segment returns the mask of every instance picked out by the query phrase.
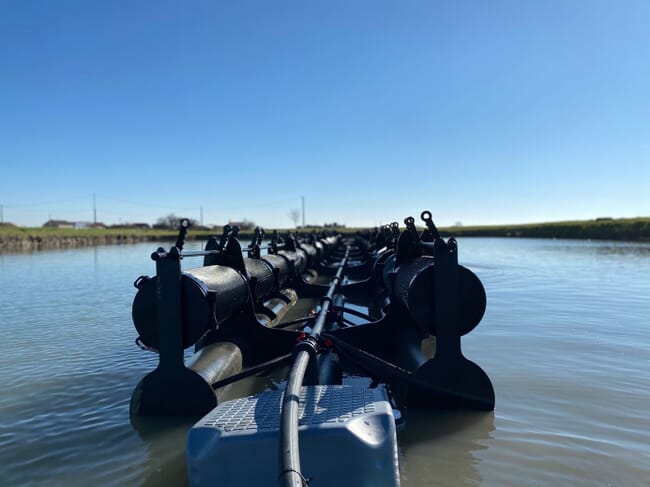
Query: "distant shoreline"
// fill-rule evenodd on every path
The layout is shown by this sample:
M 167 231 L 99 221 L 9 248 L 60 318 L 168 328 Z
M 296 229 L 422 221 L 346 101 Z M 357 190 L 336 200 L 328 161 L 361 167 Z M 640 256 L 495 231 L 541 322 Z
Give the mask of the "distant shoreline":
M 176 239 L 178 232 L 174 230 L 119 228 L 99 228 L 81 229 L 2 226 L 0 230 L 0 252 L 15 252 L 75 248 L 108 245 L 133 244 L 143 242 L 172 242 Z M 187 240 L 207 240 L 210 236 L 220 233 L 216 231 L 197 230 L 188 232 Z M 240 232 L 240 238 L 250 238 L 251 233 Z
M 440 231 L 443 236 L 467 237 L 504 237 L 527 238 L 584 239 L 627 241 L 650 241 L 650 216 L 639 218 L 607 219 L 508 225 L 472 226 L 441 227 Z M 35 227 L 18 227 L 11 225 L 2 225 L 0 229 L 0 252 L 13 252 L 71 248 L 104 245 L 125 244 L 144 242 L 173 241 L 178 233 L 174 230 L 118 228 L 67 229 Z M 220 234 L 219 230 L 190 230 L 188 240 L 207 240 L 211 235 Z M 340 228 L 341 233 L 350 234 L 360 230 L 355 228 Z M 245 243 L 251 236 L 251 232 L 241 232 L 240 237 Z
M 538 223 L 510 225 L 470 226 L 449 227 L 441 229 L 441 233 L 454 236 L 497 237 L 541 238 L 572 239 L 612 240 L 623 241 L 650 241 L 650 217 L 639 217 L 637 218 L 603 219 L 591 220 Z

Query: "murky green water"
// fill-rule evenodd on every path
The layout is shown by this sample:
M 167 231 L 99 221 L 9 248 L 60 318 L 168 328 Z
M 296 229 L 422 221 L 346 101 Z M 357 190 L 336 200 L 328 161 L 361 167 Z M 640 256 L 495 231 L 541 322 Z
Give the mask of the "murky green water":
M 524 485 L 645 486 L 650 474 L 650 244 L 573 241 L 494 239 L 461 239 L 459 260 L 480 276 L 488 292 L 488 310 L 482 323 L 462 340 L 464 353 L 488 372 L 496 389 L 497 405 L 494 413 L 410 414 L 406 428 L 399 433 L 403 485 L 409 486 L 450 485 L 520 486 Z M 0 485 L 181 485 L 185 482 L 184 443 L 189 423 L 151 424 L 136 430 L 129 421 L 128 402 L 136 382 L 156 365 L 156 356 L 136 348 L 130 314 L 136 276 L 154 272 L 148 256 L 156 245 L 142 244 L 0 256 Z

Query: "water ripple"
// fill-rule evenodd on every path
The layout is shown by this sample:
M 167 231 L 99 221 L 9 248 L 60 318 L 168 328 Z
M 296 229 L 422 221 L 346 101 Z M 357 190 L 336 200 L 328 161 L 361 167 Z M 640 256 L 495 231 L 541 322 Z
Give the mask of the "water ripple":
M 425 414 L 409 411 L 406 428 L 399 435 L 400 460 L 404 486 L 452 485 L 537 486 L 646 485 L 650 474 L 650 430 L 647 413 L 650 396 L 650 349 L 647 338 L 650 310 L 650 245 L 568 241 L 460 238 L 460 260 L 478 274 L 487 289 L 488 307 L 483 322 L 463 339 L 463 353 L 487 371 L 496 387 L 497 405 L 494 413 Z M 134 277 L 154 271 L 148 256 L 154 244 L 10 255 L 0 255 L 0 342 L 3 346 L 0 361 L 0 461 L 3 485 L 184 485 L 185 481 L 184 444 L 189 422 L 163 420 L 131 425 L 128 411 L 130 394 L 137 381 L 156 366 L 157 356 L 137 349 L 130 314 Z

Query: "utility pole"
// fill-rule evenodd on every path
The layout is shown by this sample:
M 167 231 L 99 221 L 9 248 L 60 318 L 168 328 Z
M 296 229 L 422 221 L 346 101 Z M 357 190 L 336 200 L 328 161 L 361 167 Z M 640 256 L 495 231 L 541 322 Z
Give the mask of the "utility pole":
M 96 225 L 97 223 L 96 204 L 96 196 L 94 192 L 93 195 L 93 224 Z
M 305 199 L 303 195 L 302 198 L 302 226 L 304 229 L 305 225 Z
M 200 210 L 200 225 L 203 226 L 203 208 L 201 205 Z
M 2 224 L 4 223 L 3 216 L 3 206 L 4 205 L 0 204 L 0 224 Z

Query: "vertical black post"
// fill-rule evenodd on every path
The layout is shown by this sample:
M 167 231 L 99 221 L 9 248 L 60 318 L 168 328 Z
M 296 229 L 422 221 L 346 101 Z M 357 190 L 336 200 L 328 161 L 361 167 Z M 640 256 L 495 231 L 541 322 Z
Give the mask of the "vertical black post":
M 461 355 L 461 338 L 458 326 L 460 316 L 460 293 L 458 275 L 458 261 L 456 240 L 450 238 L 447 244 L 443 239 L 437 238 L 434 244 L 435 263 L 434 268 L 434 302 L 437 344 L 436 349 L 436 355 L 438 359 L 455 359 Z
M 157 316 L 159 336 L 159 367 L 163 373 L 172 373 L 184 366 L 182 336 L 181 281 L 180 253 L 178 247 L 172 247 L 167 255 L 156 262 L 156 267 L 158 279 L 157 286 Z
M 446 243 L 440 237 L 434 241 L 434 307 L 436 331 L 436 349 L 434 357 L 420 366 L 412 376 L 419 382 L 409 385 L 408 400 L 411 406 L 429 408 L 494 410 L 494 389 L 488 376 L 479 366 L 464 357 L 461 350 L 461 334 L 460 323 L 461 305 L 460 282 L 456 240 L 452 238 Z
M 151 256 L 156 262 L 156 318 L 158 335 L 157 346 L 159 354 L 159 362 L 157 367 L 142 379 L 133 392 L 130 405 L 131 416 L 156 414 L 171 415 L 203 415 L 217 405 L 216 397 L 210 383 L 195 371 L 185 366 L 183 340 L 182 292 L 181 256 L 179 247 L 172 247 L 167 253 L 161 247 Z

